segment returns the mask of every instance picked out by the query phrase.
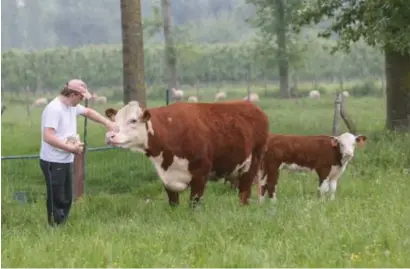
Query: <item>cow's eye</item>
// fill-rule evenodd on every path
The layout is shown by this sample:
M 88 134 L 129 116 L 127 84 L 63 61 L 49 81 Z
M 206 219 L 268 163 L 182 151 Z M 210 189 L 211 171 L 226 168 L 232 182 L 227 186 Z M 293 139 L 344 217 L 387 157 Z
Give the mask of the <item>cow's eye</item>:
M 136 124 L 137 123 L 137 119 L 131 119 L 129 122 L 132 124 Z

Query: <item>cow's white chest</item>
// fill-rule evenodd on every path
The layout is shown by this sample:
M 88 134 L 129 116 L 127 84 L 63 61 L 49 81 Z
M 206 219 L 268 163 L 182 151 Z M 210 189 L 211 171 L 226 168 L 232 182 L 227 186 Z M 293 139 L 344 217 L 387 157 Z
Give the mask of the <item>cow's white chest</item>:
M 162 151 L 158 156 L 150 158 L 154 165 L 157 172 L 165 187 L 171 191 L 180 192 L 186 189 L 191 181 L 192 180 L 192 176 L 188 169 L 189 161 L 186 159 L 175 156 L 173 158 L 172 164 L 165 171 L 161 166 L 164 159 Z

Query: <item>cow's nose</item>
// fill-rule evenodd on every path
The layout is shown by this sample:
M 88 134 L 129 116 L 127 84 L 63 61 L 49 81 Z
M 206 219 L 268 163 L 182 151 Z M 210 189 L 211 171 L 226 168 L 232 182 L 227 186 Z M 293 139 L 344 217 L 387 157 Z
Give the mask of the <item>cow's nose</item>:
M 354 154 L 352 153 L 354 152 L 346 152 L 344 155 L 345 158 L 352 158 Z
M 107 144 L 109 144 L 111 140 L 112 139 L 114 138 L 116 134 L 114 133 L 116 132 L 111 131 L 109 132 L 107 132 L 105 136 L 106 140 L 105 138 Z
M 106 133 L 106 138 L 113 138 L 115 135 L 116 134 L 112 131 Z

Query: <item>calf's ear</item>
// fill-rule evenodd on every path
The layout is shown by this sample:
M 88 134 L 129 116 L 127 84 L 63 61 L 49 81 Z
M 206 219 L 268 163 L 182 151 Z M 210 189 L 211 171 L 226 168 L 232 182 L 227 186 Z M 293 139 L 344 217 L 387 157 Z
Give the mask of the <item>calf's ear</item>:
M 142 114 L 140 118 L 142 122 L 146 122 L 150 119 L 151 115 L 149 110 L 147 109 L 145 109 Z
M 109 108 L 105 110 L 105 114 L 107 118 L 108 117 L 111 121 L 115 121 L 115 115 L 117 114 L 117 110 L 114 108 Z
M 338 145 L 338 138 L 333 136 L 329 137 L 331 138 L 331 144 L 333 147 L 337 147 Z
M 359 135 L 357 136 L 356 137 L 356 142 L 359 146 L 363 147 L 366 144 L 367 140 L 367 136 L 363 135 Z

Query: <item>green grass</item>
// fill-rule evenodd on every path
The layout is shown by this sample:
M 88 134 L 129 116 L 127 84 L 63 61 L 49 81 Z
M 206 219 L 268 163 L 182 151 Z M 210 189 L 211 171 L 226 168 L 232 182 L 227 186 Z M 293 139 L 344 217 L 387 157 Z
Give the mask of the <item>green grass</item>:
M 203 206 L 193 212 L 188 206 L 189 189 L 182 194 L 180 207 L 173 209 L 169 208 L 166 195 L 149 161 L 139 154 L 117 149 L 103 152 L 91 152 L 87 154 L 87 168 L 86 197 L 73 205 L 69 222 L 63 227 L 49 229 L 46 224 L 46 211 L 44 198 L 45 184 L 37 160 L 2 160 L 2 266 L 7 267 L 407 267 L 410 263 L 410 206 L 409 161 L 410 137 L 384 132 L 384 100 L 375 98 L 349 98 L 346 105 L 360 132 L 370 137 L 365 148 L 358 148 L 354 159 L 341 179 L 335 201 L 320 201 L 316 195 L 317 180 L 315 174 L 298 174 L 282 172 L 279 183 L 278 201 L 276 205 L 266 204 L 259 208 L 254 190 L 252 204 L 248 207 L 241 207 L 236 193 L 226 185 L 219 183 L 208 183 L 203 200 Z M 273 99 L 263 100 L 260 105 L 269 114 L 271 131 L 282 133 L 309 134 L 330 134 L 333 115 L 333 98 L 326 97 L 319 100 L 302 99 L 299 104 L 289 100 L 282 101 Z M 40 137 L 39 120 L 42 109 L 34 109 L 29 119 L 23 107 L 10 106 L 2 118 L 2 155 L 38 154 Z M 91 146 L 103 146 L 104 128 L 94 123 L 89 124 L 89 142 Z M 15 191 L 27 191 L 31 202 L 22 205 L 12 199 Z M 154 101 L 149 106 L 161 105 L 161 101 Z M 81 134 L 83 120 L 79 120 L 79 129 Z M 98 111 L 102 112 L 106 106 L 98 106 Z

